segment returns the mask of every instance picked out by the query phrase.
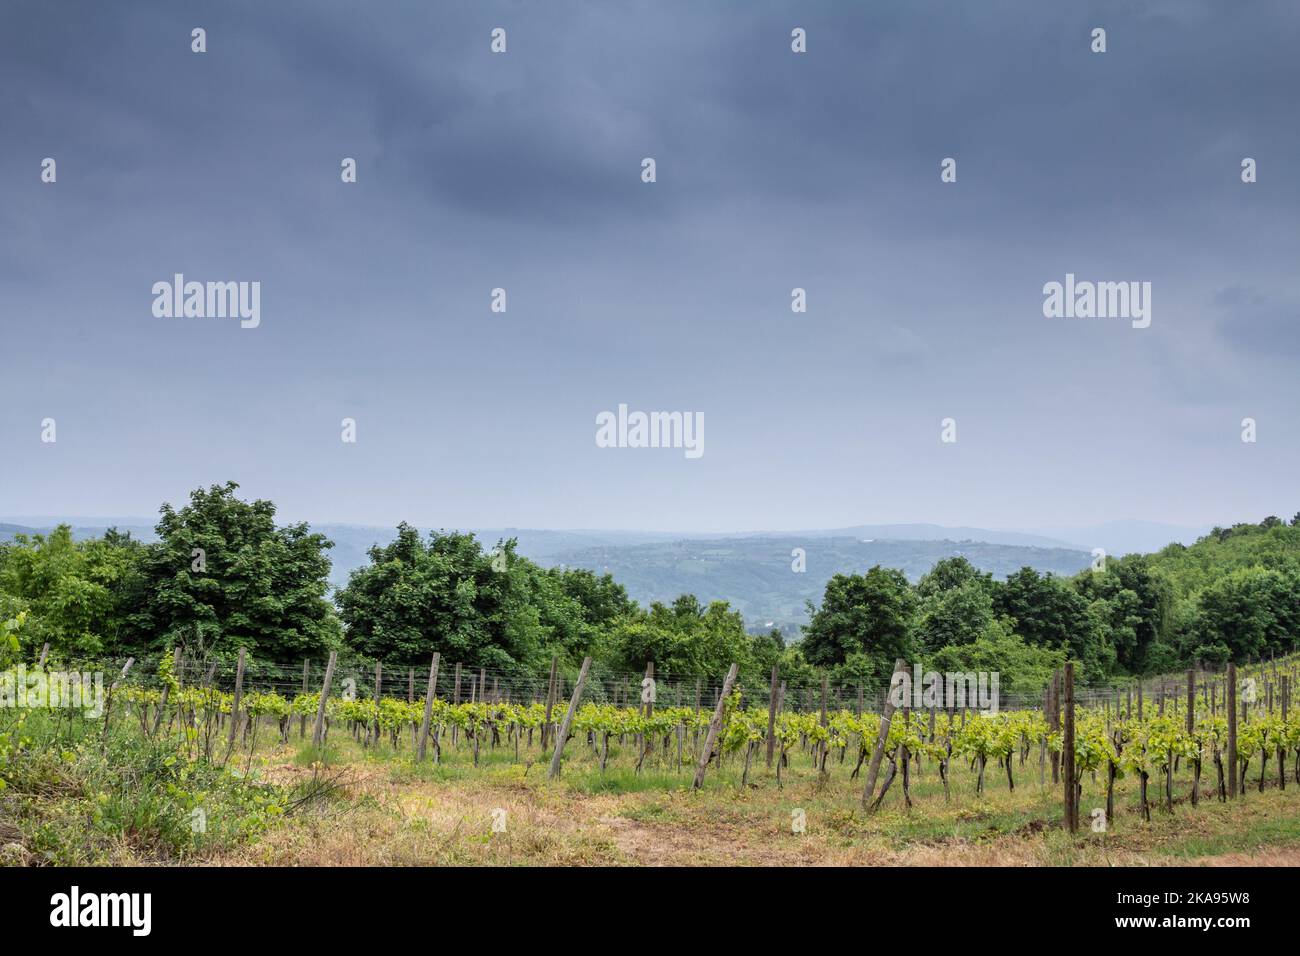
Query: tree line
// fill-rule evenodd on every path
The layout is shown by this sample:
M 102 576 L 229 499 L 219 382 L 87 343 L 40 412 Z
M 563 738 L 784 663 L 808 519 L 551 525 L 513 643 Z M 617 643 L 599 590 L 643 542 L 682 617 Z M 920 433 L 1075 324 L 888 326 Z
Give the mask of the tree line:
M 786 680 L 812 682 L 827 671 L 836 682 L 876 684 L 887 678 L 898 656 L 944 671 L 1000 671 L 1004 691 L 1035 692 L 1068 655 L 1089 684 L 1199 664 L 1213 666 L 1292 651 L 1300 634 L 1300 516 L 1218 528 L 1191 546 L 1173 544 L 1157 553 L 1106 560 L 1101 568 L 1062 578 L 1026 567 L 998 581 L 960 556 L 940 560 L 913 585 L 897 570 L 876 566 L 860 574 L 837 574 L 827 582 L 820 606 L 810 602 L 802 639 L 787 643 L 779 633 L 749 634 L 740 613 L 721 600 L 705 604 L 692 595 L 640 608 L 613 577 L 573 568 L 545 568 L 518 554 L 513 538 L 487 545 L 459 531 L 422 532 L 403 522 L 391 543 L 374 546 L 343 589 L 329 593 L 329 540 L 303 523 L 277 525 L 273 502 L 240 500 L 235 482 L 192 491 L 187 505 L 161 507 L 156 541 L 145 543 L 111 529 L 101 537 L 76 541 L 67 526 L 0 545 L 0 636 L 29 656 L 47 643 L 56 661 L 154 655 L 179 644 L 198 657 L 229 658 L 241 647 L 266 664 L 292 664 L 334 651 L 398 665 L 423 665 L 435 650 L 445 659 L 506 674 L 537 675 L 557 656 L 569 667 L 589 655 L 606 672 L 639 671 L 652 660 L 661 676 L 717 678 L 735 660 L 745 685 L 762 686 L 774 664 Z

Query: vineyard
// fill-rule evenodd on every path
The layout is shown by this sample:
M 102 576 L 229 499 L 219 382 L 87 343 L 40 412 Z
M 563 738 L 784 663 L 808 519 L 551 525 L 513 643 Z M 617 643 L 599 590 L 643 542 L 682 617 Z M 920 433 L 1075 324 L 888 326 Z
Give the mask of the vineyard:
M 1231 827 L 1250 801 L 1249 827 L 1272 828 L 1282 846 L 1300 838 L 1300 717 L 1292 703 L 1298 664 L 1293 657 L 1220 673 L 1191 672 L 1118 689 L 1074 687 L 1070 667 L 1057 674 L 1038 701 L 1006 700 L 993 712 L 904 701 L 896 708 L 887 687 L 786 686 L 775 673 L 770 688 L 741 688 L 733 671 L 719 684 L 644 675 L 609 675 L 589 680 L 589 660 L 576 675 L 553 672 L 525 680 L 454 666 L 440 689 L 437 658 L 418 682 L 415 669 L 305 664 L 300 674 L 272 667 L 187 661 L 179 650 L 152 663 L 113 665 L 99 716 L 60 705 L 57 672 L 34 661 L 26 675 L 50 674 L 46 698 L 0 709 L 0 815 L 11 857 L 29 859 L 52 837 L 39 805 L 52 773 L 67 786 L 68 768 L 113 748 L 138 746 L 163 767 L 162 802 L 147 826 L 172 833 L 169 858 L 198 858 L 262 840 L 274 847 L 278 829 L 320 835 L 324 820 L 364 803 L 410 820 L 409 795 L 465 810 L 484 802 L 513 803 L 528 826 L 572 830 L 591 799 L 614 800 L 616 822 L 647 815 L 691 827 L 707 825 L 696 814 L 735 819 L 781 842 L 817 834 L 833 844 L 907 850 L 914 840 L 978 845 L 1000 835 L 1051 832 L 1061 854 L 1102 850 L 1203 823 Z M 484 805 L 476 821 L 459 821 L 503 853 L 492 814 L 506 810 Z M 101 794 L 74 796 L 62 812 L 98 814 Z M 201 810 L 206 827 L 190 833 L 187 822 Z M 595 832 L 622 826 L 605 815 Z M 231 806 L 217 810 L 213 793 L 223 793 Z

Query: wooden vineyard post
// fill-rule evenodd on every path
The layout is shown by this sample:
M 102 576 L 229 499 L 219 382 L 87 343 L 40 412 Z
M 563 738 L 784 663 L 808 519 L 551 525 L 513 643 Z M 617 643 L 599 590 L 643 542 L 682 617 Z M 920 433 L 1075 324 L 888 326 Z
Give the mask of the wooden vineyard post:
M 40 670 L 44 669 L 45 663 L 47 659 L 49 650 L 49 642 L 45 642 L 40 653 L 37 665 L 37 669 Z
M 696 678 L 695 694 L 694 714 L 697 719 L 701 709 L 702 692 L 700 679 Z M 698 720 L 693 721 L 692 738 L 692 743 L 693 753 L 698 750 L 699 736 Z
M 1059 732 L 1061 728 L 1060 713 L 1061 683 L 1061 673 L 1057 670 L 1053 675 L 1049 700 L 1048 723 L 1050 732 Z M 1052 781 L 1054 785 L 1060 782 L 1060 769 L 1061 753 L 1051 754 Z
M 778 665 L 773 665 L 771 673 L 769 704 L 769 715 L 767 729 L 766 752 L 766 765 L 770 769 L 773 763 L 775 742 L 775 728 L 777 712 L 778 672 Z
M 558 655 L 553 655 L 550 672 L 546 702 L 545 717 L 542 728 L 541 741 L 541 749 L 545 749 L 548 741 L 552 719 L 552 712 L 557 694 L 557 683 Z
M 1236 672 L 1235 663 L 1228 664 L 1225 692 L 1226 699 L 1225 703 L 1228 726 L 1227 756 L 1228 764 L 1228 795 L 1230 800 L 1237 796 L 1237 778 L 1238 774 L 1237 755 L 1237 737 Z
M 1290 675 L 1282 674 L 1279 679 L 1280 706 L 1282 723 L 1286 724 L 1288 717 L 1288 702 L 1290 687 Z M 1286 747 L 1278 746 L 1277 750 L 1279 790 L 1284 790 L 1286 780 L 1285 765 Z
M 379 704 L 382 690 L 381 686 L 382 672 L 382 666 L 380 662 L 376 661 L 375 668 L 375 678 L 373 699 L 376 707 L 375 716 L 373 723 L 373 727 L 367 728 L 368 733 L 367 736 L 373 735 L 374 743 L 378 746 L 380 735 L 379 712 Z
M 1039 783 L 1041 789 L 1045 784 L 1045 769 L 1047 744 L 1046 733 L 1039 739 Z M 1050 701 L 1051 685 L 1049 683 L 1044 685 L 1042 697 L 1042 707 L 1045 724 L 1050 732 L 1050 720 L 1047 716 L 1050 709 Z M 954 703 L 953 701 L 949 701 L 948 711 L 950 727 L 951 725 Z
M 579 705 L 591 662 L 591 657 L 585 657 L 578 676 L 570 703 L 557 734 L 554 753 L 547 778 L 553 779 L 560 774 L 562 754 L 566 743 L 573 718 Z
M 1195 671 L 1190 668 L 1187 672 L 1186 705 L 1186 731 L 1190 737 L 1194 734 L 1195 726 Z M 1193 759 L 1193 786 L 1191 794 L 1191 802 L 1193 806 L 1197 806 L 1199 801 L 1199 781 L 1201 766 L 1201 759 L 1199 755 Z
M 649 719 L 653 715 L 656 686 L 654 676 L 654 661 L 648 661 L 638 700 L 643 717 L 647 720 L 647 727 Z M 638 770 L 652 749 L 653 743 L 652 734 L 640 734 L 637 766 Z
M 888 738 L 890 722 L 895 711 L 893 696 L 886 691 L 883 704 L 879 731 L 876 743 L 869 763 L 867 781 L 865 785 L 861 802 L 864 809 L 868 807 L 875 787 L 886 742 Z M 897 658 L 894 667 L 894 675 L 903 671 L 906 666 L 904 658 Z
M 304 696 L 308 693 L 309 685 L 309 675 L 310 663 L 308 659 L 304 659 L 302 682 L 302 693 Z M 300 740 L 305 737 L 306 714 L 300 714 Z
M 321 748 L 324 738 L 326 713 L 328 696 L 337 659 L 337 651 L 331 651 L 327 664 L 319 700 L 318 709 L 314 724 L 312 744 L 314 748 Z
M 1064 667 L 1063 683 L 1064 722 L 1062 740 L 1062 776 L 1064 780 L 1064 805 L 1066 826 L 1070 833 L 1076 833 L 1078 826 L 1077 797 L 1075 786 L 1075 706 L 1074 695 L 1073 662 L 1067 661 Z
M 693 788 L 698 791 L 702 786 L 707 766 L 715 743 L 718 737 L 727 700 L 730 694 L 738 673 L 738 663 L 732 663 L 727 674 L 716 704 L 714 714 L 710 722 L 694 778 Z
M 231 719 L 227 744 L 227 755 L 233 750 L 239 717 L 242 694 L 242 686 L 245 669 L 245 647 L 239 647 L 236 678 L 231 710 Z
M 462 681 L 461 674 L 461 663 L 455 663 L 453 698 L 453 705 L 459 705 L 461 698 Z M 458 728 L 456 724 L 452 722 L 451 731 L 451 739 L 453 748 L 456 746 L 458 738 Z
M 823 671 L 821 685 L 819 726 L 825 728 L 828 723 L 828 714 L 827 705 L 829 676 Z M 828 740 L 824 740 L 819 743 L 820 751 L 818 765 L 818 769 L 824 771 L 825 763 L 828 755 L 829 745 Z
M 436 690 L 439 660 L 439 652 L 433 652 L 420 731 L 418 740 L 417 761 L 421 762 L 425 759 L 427 739 L 430 727 L 432 706 Z
M 414 667 L 408 669 L 408 704 L 413 703 L 414 701 Z

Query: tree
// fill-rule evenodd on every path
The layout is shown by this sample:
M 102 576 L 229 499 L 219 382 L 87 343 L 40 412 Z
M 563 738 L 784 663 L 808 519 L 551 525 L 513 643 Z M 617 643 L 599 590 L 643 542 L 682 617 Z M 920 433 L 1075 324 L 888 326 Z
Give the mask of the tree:
M 994 602 L 996 615 L 1010 617 L 1015 623 L 1015 631 L 1028 644 L 1059 649 L 1070 648 L 1076 657 L 1083 658 L 1087 650 L 1086 636 L 1090 631 L 1087 602 L 1067 583 L 1049 573 L 1041 575 L 1032 567 L 1024 567 L 1008 577 L 1004 585 L 998 589 Z
M 1199 660 L 1217 661 L 1225 647 L 1233 660 L 1239 661 L 1273 652 L 1280 653 L 1292 651 L 1300 628 L 1300 574 L 1263 568 L 1242 568 L 1227 574 L 1201 592 L 1197 604 L 1197 616 L 1192 631 L 1192 652 Z
M 655 601 L 646 612 L 623 616 L 612 626 L 606 642 L 607 660 L 613 666 L 621 670 L 639 671 L 653 660 L 657 673 L 683 677 L 716 677 L 725 673 L 732 662 L 737 663 L 744 672 L 753 673 L 754 664 L 753 639 L 745 630 L 743 616 L 723 601 L 714 601 L 706 608 L 692 595 L 682 595 L 669 606 Z
M 28 654 L 48 641 L 54 658 L 81 659 L 100 656 L 116 649 L 120 641 L 125 606 L 123 589 L 135 571 L 140 555 L 140 545 L 113 531 L 106 538 L 74 542 L 70 527 L 64 523 L 47 535 L 17 535 L 13 544 L 6 547 L 0 566 L 0 617 L 11 618 L 20 611 L 27 611 L 21 634 Z
M 278 528 L 275 523 L 275 507 L 269 500 L 243 501 L 234 496 L 239 484 L 231 482 L 191 492 L 189 504 L 178 510 L 164 503 L 156 529 L 159 540 L 145 549 L 132 601 L 136 609 L 128 619 L 135 649 L 151 653 L 173 645 L 197 643 L 220 656 L 228 656 L 241 646 L 265 662 L 296 662 L 307 656 L 320 656 L 338 641 L 338 623 L 327 597 L 330 541 L 301 523 Z
M 1066 655 L 1062 651 L 1028 645 L 1012 632 L 1008 620 L 990 622 L 976 640 L 968 644 L 943 648 L 928 658 L 926 667 L 942 673 L 998 672 L 1001 692 L 1016 695 L 1037 693 L 1051 677 L 1054 670 L 1063 664 Z
M 994 620 L 993 603 L 989 589 L 977 581 L 971 580 L 953 587 L 935 592 L 921 602 L 917 631 L 922 648 L 933 649 L 973 643 Z
M 1094 613 L 1107 624 L 1103 639 L 1114 648 L 1117 665 L 1131 672 L 1143 673 L 1152 670 L 1148 655 L 1153 645 L 1173 639 L 1172 615 L 1175 599 L 1170 581 L 1153 567 L 1147 555 L 1128 555 L 1121 559 L 1108 560 L 1105 572 L 1084 572 L 1075 579 L 1077 591 L 1094 606 Z
M 425 663 L 433 651 L 439 652 L 445 661 L 519 674 L 546 666 L 550 652 L 582 651 L 592 639 L 581 603 L 566 594 L 561 583 L 515 553 L 516 540 L 508 539 L 486 554 L 472 533 L 431 532 L 424 543 L 418 530 L 403 522 L 391 544 L 370 548 L 370 564 L 352 572 L 348 584 L 338 595 L 340 614 L 347 627 L 347 643 L 359 653 L 372 658 L 411 665 Z
M 928 573 L 922 576 L 917 584 L 917 593 L 923 599 L 930 598 L 954 589 L 971 586 L 975 586 L 990 594 L 993 589 L 992 574 L 980 572 L 963 555 L 938 560 Z
M 816 609 L 809 605 L 811 616 L 802 644 L 803 653 L 809 663 L 826 668 L 843 664 L 851 653 L 863 652 L 873 661 L 876 678 L 887 679 L 892 672 L 894 660 L 898 657 L 911 657 L 913 650 L 913 635 L 917 602 L 915 594 L 901 571 L 875 566 L 863 575 L 837 574 L 828 581 L 821 607 Z
M 563 594 L 577 602 L 581 608 L 583 620 L 596 627 L 606 627 L 616 619 L 634 612 L 637 606 L 628 596 L 625 588 L 608 573 L 599 576 L 590 570 L 579 568 L 551 568 L 544 572 L 546 577 L 557 584 Z

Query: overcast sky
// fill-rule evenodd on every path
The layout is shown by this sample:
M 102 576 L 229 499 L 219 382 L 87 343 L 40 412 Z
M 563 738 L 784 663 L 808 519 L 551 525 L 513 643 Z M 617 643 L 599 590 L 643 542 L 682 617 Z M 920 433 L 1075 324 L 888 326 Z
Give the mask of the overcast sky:
M 1211 525 L 1300 510 L 1300 123 L 1300 7 L 1293 2 L 870 2 L 393 2 L 4 2 L 0 26 L 0 514 L 148 515 L 197 486 L 234 479 L 248 496 L 274 499 L 284 518 L 383 524 L 720 530 L 809 528 L 904 520 L 1014 528 L 1127 519 Z M 233 319 L 155 318 L 151 287 L 177 273 L 189 279 L 261 282 L 261 326 L 245 330 Z M 618 407 L 704 413 L 706 452 L 596 447 L 595 416 Z M 1044 318 L 1043 283 L 1081 279 L 1152 283 L 1152 321 Z M 1259 182 L 1241 183 L 1241 158 L 1257 159 Z M 791 288 L 807 289 L 808 313 L 791 313 Z M 489 311 L 492 288 L 507 289 L 508 312 Z M 807 29 L 807 54 L 790 51 L 792 28 Z M 1107 53 L 1090 52 L 1092 28 L 1107 29 Z M 342 158 L 357 159 L 358 183 L 341 182 Z M 957 159 L 957 183 L 939 182 L 944 157 Z M 489 51 L 492 28 L 507 30 L 507 53 Z M 192 28 L 207 29 L 207 53 L 191 53 Z M 957 443 L 939 441 L 943 418 L 957 420 Z M 340 441 L 342 418 L 357 420 L 357 443 Z M 655 157 L 658 182 L 641 182 L 642 158 Z M 1257 420 L 1258 442 L 1241 442 L 1242 418 Z M 41 183 L 43 158 L 57 160 L 57 183 Z M 56 419 L 57 442 L 42 443 L 42 419 Z

